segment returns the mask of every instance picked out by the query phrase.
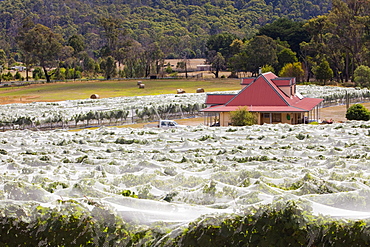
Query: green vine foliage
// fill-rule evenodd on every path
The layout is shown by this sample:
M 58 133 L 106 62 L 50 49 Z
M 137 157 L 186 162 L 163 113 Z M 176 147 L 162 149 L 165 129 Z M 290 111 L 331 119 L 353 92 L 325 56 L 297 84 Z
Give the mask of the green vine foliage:
M 195 246 L 209 247 L 218 246 L 370 246 L 370 229 L 368 221 L 361 220 L 353 221 L 337 220 L 320 216 L 314 216 L 309 212 L 310 208 L 302 203 L 290 201 L 286 203 L 279 203 L 252 208 L 239 215 L 222 215 L 205 217 L 191 223 L 184 228 L 169 230 L 166 235 L 155 228 L 135 226 L 125 222 L 115 214 L 98 203 L 88 200 L 87 203 L 94 207 L 89 210 L 74 200 L 61 201 L 58 207 L 51 208 L 34 205 L 31 209 L 27 210 L 15 205 L 0 208 L 0 246 L 12 247 L 17 246 Z
M 294 202 L 289 202 L 281 208 L 269 205 L 250 212 L 243 216 L 236 216 L 231 218 L 221 219 L 210 217 L 191 224 L 182 232 L 184 233 L 173 240 L 168 240 L 167 244 L 171 242 L 175 246 L 258 246 L 365 246 L 370 245 L 370 234 L 369 223 L 361 220 L 352 222 L 330 219 L 321 216 L 316 218 L 303 209 Z
M 128 225 L 124 223 L 111 212 L 100 205 L 95 205 L 92 211 L 87 210 L 74 201 L 61 201 L 61 206 L 54 208 L 50 208 L 39 206 L 34 207 L 31 212 L 27 212 L 18 206 L 13 206 L 6 209 L 1 209 L 0 214 L 0 220 L 1 224 L 0 231 L 0 246 L 12 247 L 15 246 L 124 246 L 133 242 L 129 233 L 126 229 Z

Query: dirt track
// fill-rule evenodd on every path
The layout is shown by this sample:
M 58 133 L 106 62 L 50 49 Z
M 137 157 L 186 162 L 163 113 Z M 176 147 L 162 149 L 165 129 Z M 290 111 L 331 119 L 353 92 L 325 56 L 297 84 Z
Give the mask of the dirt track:
M 322 108 L 320 110 L 320 116 L 321 120 L 328 120 L 332 119 L 336 122 L 344 121 L 348 121 L 347 120 L 345 116 L 346 112 L 346 106 L 344 105 L 340 105 L 342 106 L 337 106 Z M 368 109 L 370 110 L 370 103 L 360 103 L 363 105 Z

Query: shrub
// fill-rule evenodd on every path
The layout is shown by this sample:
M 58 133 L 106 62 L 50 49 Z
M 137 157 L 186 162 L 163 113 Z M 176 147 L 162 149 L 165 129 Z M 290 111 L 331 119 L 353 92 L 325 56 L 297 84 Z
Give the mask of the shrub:
M 3 74 L 1 75 L 3 80 L 9 81 L 13 79 L 13 74 L 12 76 L 11 72 L 7 72 L 9 73 Z
M 21 80 L 22 77 L 20 73 L 19 72 L 18 70 L 14 76 L 14 79 Z
M 370 114 L 369 110 L 362 105 L 360 104 L 354 104 L 347 110 L 346 114 L 346 118 L 349 120 L 362 120 L 366 121 L 370 120 Z
M 234 126 L 241 126 L 252 125 L 257 123 L 257 118 L 255 114 L 248 111 L 247 108 L 248 107 L 240 107 L 235 111 L 230 113 L 231 124 Z
M 167 72 L 165 73 L 171 74 L 173 71 L 173 69 L 172 69 L 170 64 L 168 64 L 165 70 Z

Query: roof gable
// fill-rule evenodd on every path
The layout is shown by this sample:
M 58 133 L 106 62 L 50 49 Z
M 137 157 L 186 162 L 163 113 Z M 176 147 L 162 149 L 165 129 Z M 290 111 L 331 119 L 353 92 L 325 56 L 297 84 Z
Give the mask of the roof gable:
M 234 111 L 241 106 L 247 106 L 248 111 L 255 112 L 306 112 L 310 111 L 321 102 L 323 101 L 323 99 L 311 98 L 305 98 L 295 91 L 295 78 L 279 78 L 274 73 L 269 72 L 263 74 L 256 78 L 247 78 L 242 80 L 241 84 L 246 86 L 237 94 L 208 94 L 206 102 L 208 108 L 204 109 L 205 112 L 225 112 Z
M 247 86 L 243 89 L 233 98 L 225 105 L 230 106 L 272 106 L 270 105 L 279 106 L 284 106 L 289 105 L 286 95 L 270 80 L 278 77 L 270 72 L 261 75 Z

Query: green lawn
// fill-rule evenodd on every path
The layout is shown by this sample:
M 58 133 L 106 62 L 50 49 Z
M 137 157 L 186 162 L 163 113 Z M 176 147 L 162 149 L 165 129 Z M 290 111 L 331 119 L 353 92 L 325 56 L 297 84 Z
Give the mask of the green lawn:
M 209 79 L 205 80 L 183 79 L 161 79 L 157 80 L 141 80 L 145 85 L 145 89 L 139 89 L 137 85 L 138 80 L 104 81 L 83 81 L 36 84 L 27 86 L 15 87 L 8 87 L 0 88 L 0 97 L 3 101 L 7 98 L 30 98 L 34 101 L 56 101 L 67 100 L 84 99 L 89 98 L 91 94 L 97 94 L 102 98 L 112 97 L 135 96 L 152 95 L 176 93 L 176 89 L 180 88 L 184 89 L 187 93 L 195 93 L 197 88 L 204 88 L 205 92 L 219 91 L 236 90 L 242 89 L 241 88 L 239 79 Z

